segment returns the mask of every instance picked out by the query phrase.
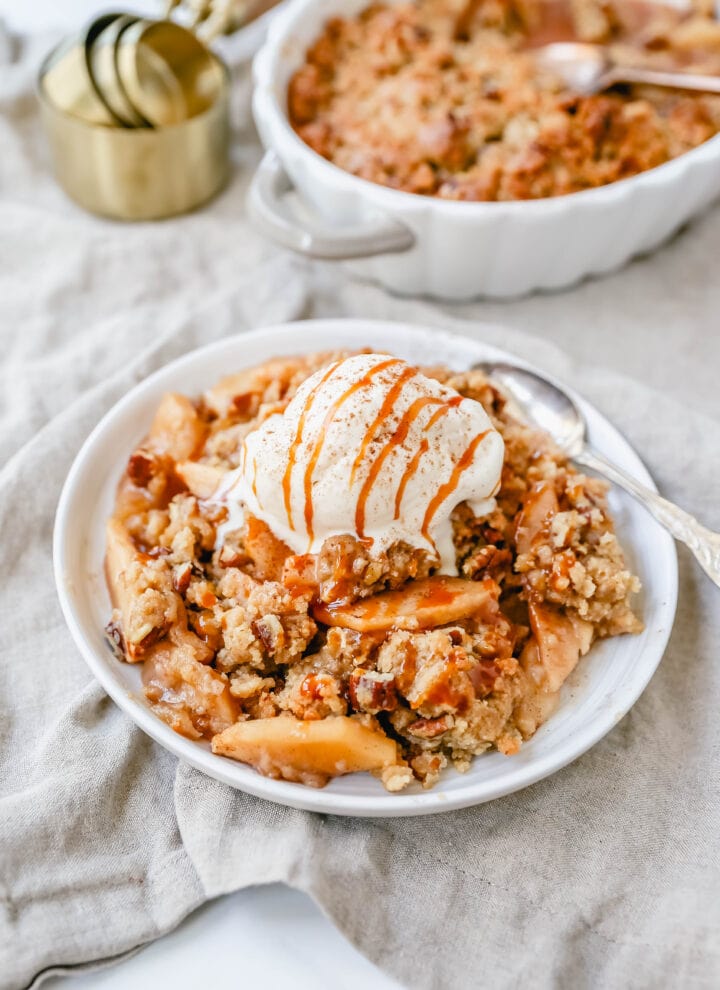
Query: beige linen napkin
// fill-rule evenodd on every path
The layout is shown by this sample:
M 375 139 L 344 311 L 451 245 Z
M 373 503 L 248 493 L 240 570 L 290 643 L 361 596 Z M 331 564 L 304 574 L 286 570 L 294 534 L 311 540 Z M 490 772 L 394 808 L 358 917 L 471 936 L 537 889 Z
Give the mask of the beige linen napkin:
M 467 306 L 463 312 L 546 329 L 576 357 L 520 330 L 480 325 L 346 281 L 337 268 L 307 265 L 279 253 L 251 232 L 243 213 L 244 169 L 225 194 L 201 214 L 160 224 L 124 226 L 87 217 L 68 204 L 50 180 L 30 90 L 31 68 L 44 46 L 5 40 L 0 71 L 0 576 L 0 987 L 16 990 L 56 970 L 120 956 L 168 931 L 203 900 L 243 886 L 282 880 L 309 893 L 360 951 L 408 986 L 422 988 L 716 987 L 720 982 L 720 657 L 720 596 L 682 550 L 679 616 L 667 655 L 642 699 L 612 733 L 572 766 L 521 793 L 474 809 L 423 819 L 355 821 L 289 810 L 233 791 L 182 765 L 137 730 L 94 683 L 63 624 L 51 576 L 51 530 L 60 488 L 77 449 L 100 416 L 140 378 L 186 350 L 245 328 L 304 315 L 379 315 L 435 324 L 506 347 L 571 381 L 619 425 L 641 452 L 666 493 L 720 529 L 720 413 L 707 366 L 717 360 L 717 341 L 682 323 L 683 305 L 710 324 L 720 293 L 705 277 L 716 265 L 705 249 L 720 239 L 717 215 L 655 258 L 573 292 L 503 306 Z M 238 160 L 255 160 L 255 148 L 238 107 Z M 602 366 L 621 362 L 625 353 L 634 372 L 663 387 L 654 390 Z

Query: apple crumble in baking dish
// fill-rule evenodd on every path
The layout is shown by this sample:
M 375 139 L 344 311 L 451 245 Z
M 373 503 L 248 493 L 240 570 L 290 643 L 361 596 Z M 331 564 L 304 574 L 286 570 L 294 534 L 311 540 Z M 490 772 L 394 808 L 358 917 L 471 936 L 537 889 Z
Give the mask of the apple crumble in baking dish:
M 389 354 L 362 352 L 279 358 L 229 376 L 195 400 L 169 393 L 160 404 L 146 440 L 130 455 L 107 531 L 106 571 L 114 608 L 107 632 L 125 661 L 141 664 L 145 694 L 156 715 L 189 739 L 210 739 L 213 752 L 250 764 L 265 775 L 318 786 L 345 772 L 371 771 L 393 792 L 417 779 L 430 788 L 448 763 L 461 771 L 490 747 L 512 756 L 553 712 L 563 683 L 596 638 L 638 632 L 642 627 L 628 601 L 640 582 L 627 568 L 608 512 L 605 483 L 578 473 L 547 437 L 514 417 L 501 390 L 479 371 L 456 372 L 444 367 L 418 369 Z
M 330 19 L 289 83 L 288 110 L 291 126 L 312 149 L 341 168 L 360 177 L 402 191 L 454 200 L 525 200 L 561 195 L 601 186 L 651 169 L 705 142 L 720 131 L 720 97 L 642 86 L 625 86 L 589 96 L 569 92 L 555 75 L 538 70 L 531 49 L 556 41 L 580 40 L 608 45 L 616 62 L 720 74 L 720 24 L 714 19 L 713 4 L 700 0 L 689 10 L 635 0 L 406 0 L 398 3 L 375 2 L 356 17 Z

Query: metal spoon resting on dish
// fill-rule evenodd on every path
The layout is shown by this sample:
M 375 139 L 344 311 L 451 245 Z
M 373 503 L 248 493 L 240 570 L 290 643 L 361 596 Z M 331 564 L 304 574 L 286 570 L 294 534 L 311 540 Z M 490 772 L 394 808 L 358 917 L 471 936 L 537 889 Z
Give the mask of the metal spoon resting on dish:
M 530 370 L 506 362 L 480 362 L 472 367 L 482 370 L 502 385 L 517 405 L 523 418 L 548 432 L 563 451 L 575 462 L 599 474 L 620 487 L 637 499 L 670 534 L 689 548 L 702 568 L 714 583 L 720 587 L 720 535 L 704 527 L 691 515 L 637 481 L 588 445 L 586 439 L 586 424 L 583 414 L 570 395 L 553 382 Z
M 620 83 L 645 84 L 711 93 L 720 93 L 720 77 L 676 71 L 658 70 L 640 66 L 631 66 L 614 62 L 608 50 L 603 46 L 578 42 L 558 42 L 535 49 L 533 55 L 539 67 L 559 76 L 571 90 L 584 95 L 600 92 Z

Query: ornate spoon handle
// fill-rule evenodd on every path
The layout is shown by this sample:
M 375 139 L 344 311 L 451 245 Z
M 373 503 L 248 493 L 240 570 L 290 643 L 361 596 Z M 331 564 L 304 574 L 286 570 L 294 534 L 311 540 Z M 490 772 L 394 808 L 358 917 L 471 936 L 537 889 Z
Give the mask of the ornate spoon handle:
M 703 526 L 691 515 L 637 481 L 618 467 L 590 448 L 586 446 L 578 453 L 573 455 L 573 460 L 602 475 L 625 490 L 643 504 L 659 523 L 667 529 L 674 538 L 688 546 L 700 565 L 715 584 L 720 588 L 720 534 L 715 533 Z

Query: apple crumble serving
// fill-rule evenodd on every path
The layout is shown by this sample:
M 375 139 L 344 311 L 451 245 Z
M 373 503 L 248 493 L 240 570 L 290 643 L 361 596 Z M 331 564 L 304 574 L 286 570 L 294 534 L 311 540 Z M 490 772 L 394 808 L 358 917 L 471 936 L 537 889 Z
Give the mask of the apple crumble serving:
M 720 97 L 644 86 L 618 86 L 597 95 L 581 95 L 568 91 L 560 79 L 537 68 L 531 49 L 553 42 L 579 40 L 609 45 L 614 59 L 620 63 L 720 74 L 720 24 L 714 19 L 713 4 L 699 0 L 686 11 L 638 0 L 418 0 L 395 3 L 374 3 L 354 18 L 331 18 L 289 83 L 288 118 L 297 133 L 312 149 L 341 168 L 360 177 L 402 191 L 454 200 L 527 200 L 571 193 L 607 184 L 653 168 L 701 144 L 720 131 Z
M 561 686 L 596 638 L 641 631 L 628 599 L 640 584 L 627 567 L 609 515 L 604 482 L 578 473 L 547 436 L 517 419 L 502 391 L 479 371 L 456 372 L 444 367 L 418 369 L 389 354 L 362 352 L 281 358 L 229 375 L 195 401 L 175 393 L 163 397 L 145 441 L 130 456 L 108 527 L 106 568 L 114 609 L 107 631 L 124 661 L 141 664 L 145 695 L 156 715 L 188 739 L 209 739 L 213 752 L 251 765 L 265 775 L 317 786 L 344 772 L 372 771 L 389 791 L 399 791 L 415 779 L 430 788 L 448 764 L 464 772 L 474 757 L 493 747 L 512 756 L 555 709 Z

